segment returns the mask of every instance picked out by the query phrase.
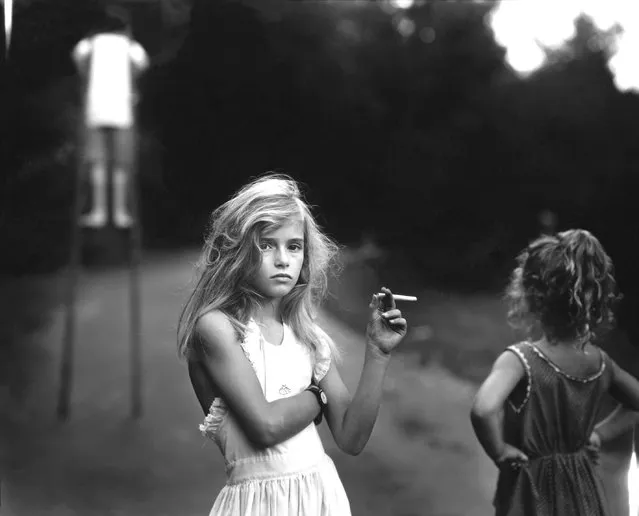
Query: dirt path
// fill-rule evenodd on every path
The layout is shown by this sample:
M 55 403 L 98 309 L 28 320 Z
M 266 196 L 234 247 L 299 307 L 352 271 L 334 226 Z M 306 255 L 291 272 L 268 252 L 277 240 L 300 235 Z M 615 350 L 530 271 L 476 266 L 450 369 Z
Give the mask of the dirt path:
M 472 434 L 468 414 L 475 386 L 457 378 L 435 363 L 424 369 L 419 366 L 419 358 L 415 355 L 397 354 L 393 359 L 386 382 L 385 397 L 373 435 L 364 453 L 358 457 L 337 456 L 336 461 L 352 501 L 354 514 L 453 516 L 480 516 L 492 514 L 490 500 L 497 474 L 491 462 L 484 457 Z M 325 317 L 327 330 L 346 351 L 344 363 L 341 368 L 350 388 L 354 390 L 361 369 L 364 342 L 360 336 L 334 319 Z M 378 471 L 371 471 L 368 464 L 379 467 Z
M 174 341 L 176 317 L 191 278 L 192 253 L 148 259 L 143 272 L 144 368 L 145 413 L 141 422 L 128 420 L 127 275 L 120 271 L 84 277 L 79 322 L 71 422 L 63 424 L 55 419 L 57 372 L 61 341 L 62 311 L 57 312 L 51 325 L 34 337 L 43 357 L 41 373 L 15 423 L 19 432 L 11 444 L 9 470 L 4 480 L 1 516 L 78 515 L 184 516 L 208 514 L 213 499 L 224 482 L 224 464 L 213 444 L 202 439 L 196 428 L 201 417 L 182 364 L 176 358 Z M 377 425 L 366 451 L 358 457 L 347 457 L 336 449 L 325 427 L 322 432 L 327 449 L 336 462 L 351 501 L 354 515 L 405 516 L 488 516 L 495 472 L 473 439 L 467 415 L 473 387 L 434 364 L 424 371 L 416 357 L 398 354 L 391 365 L 385 397 Z M 324 316 L 324 326 L 346 352 L 341 372 L 352 389 L 356 385 L 363 357 L 363 337 L 328 315 Z

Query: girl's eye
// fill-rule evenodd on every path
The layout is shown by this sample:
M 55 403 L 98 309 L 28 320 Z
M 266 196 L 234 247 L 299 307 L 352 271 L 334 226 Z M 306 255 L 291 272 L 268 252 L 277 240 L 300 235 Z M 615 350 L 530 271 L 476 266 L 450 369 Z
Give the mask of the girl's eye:
M 303 249 L 301 245 L 299 244 L 293 244 L 289 246 L 289 249 L 292 251 L 300 251 Z
M 267 250 L 271 247 L 269 243 L 267 242 L 260 242 L 259 247 L 259 249 L 263 251 Z

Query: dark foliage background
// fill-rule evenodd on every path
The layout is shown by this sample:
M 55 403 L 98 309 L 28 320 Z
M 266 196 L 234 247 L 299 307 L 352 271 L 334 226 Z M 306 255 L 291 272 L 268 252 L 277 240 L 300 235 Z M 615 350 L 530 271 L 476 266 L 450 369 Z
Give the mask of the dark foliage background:
M 501 284 L 516 251 L 538 232 L 537 214 L 544 208 L 557 213 L 560 227 L 583 226 L 595 231 L 615 258 L 625 291 L 636 289 L 632 249 L 635 233 L 634 175 L 639 159 L 637 148 L 639 101 L 636 95 L 617 91 L 606 67 L 606 41 L 583 19 L 568 52 L 552 56 L 551 64 L 527 80 L 517 79 L 504 63 L 504 51 L 495 44 L 484 18 L 493 4 L 446 1 L 425 3 L 403 14 L 416 25 L 413 34 L 406 38 L 396 29 L 398 18 L 374 3 L 210 0 L 209 1 L 121 2 L 131 13 L 135 36 L 153 55 L 153 66 L 140 83 L 141 177 L 145 244 L 149 247 L 198 246 L 208 212 L 250 177 L 275 169 L 303 181 L 324 225 L 342 243 L 357 242 L 364 232 L 389 249 L 400 250 L 425 279 L 475 288 Z M 98 0 L 17 1 L 13 42 L 2 76 L 2 192 L 3 270 L 10 273 L 49 271 L 63 266 L 68 255 L 70 202 L 75 168 L 75 136 L 78 124 L 79 82 L 69 56 L 72 46 L 101 19 L 105 3 Z

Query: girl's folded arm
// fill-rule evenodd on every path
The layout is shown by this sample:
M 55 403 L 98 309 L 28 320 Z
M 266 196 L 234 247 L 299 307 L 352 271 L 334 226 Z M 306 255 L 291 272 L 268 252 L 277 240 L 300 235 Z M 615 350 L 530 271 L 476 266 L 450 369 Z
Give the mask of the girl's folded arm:
M 306 391 L 294 396 L 270 402 L 266 400 L 260 384 L 238 341 L 233 327 L 226 316 L 217 310 L 201 316 L 196 326 L 196 333 L 200 343 L 199 359 L 219 393 L 233 413 L 247 438 L 255 445 L 262 448 L 272 446 L 289 438 L 298 433 L 311 423 L 320 411 L 319 404 L 314 394 Z
M 518 357 L 509 351 L 505 351 L 497 359 L 490 373 L 477 392 L 471 411 L 471 422 L 480 443 L 490 458 L 497 461 L 503 452 L 504 446 L 503 434 L 501 426 L 501 416 L 504 404 L 510 394 L 525 374 L 524 368 Z
M 639 380 L 620 367 L 612 360 L 610 360 L 612 371 L 612 380 L 610 388 L 610 395 L 614 398 L 626 408 L 635 411 L 639 411 Z

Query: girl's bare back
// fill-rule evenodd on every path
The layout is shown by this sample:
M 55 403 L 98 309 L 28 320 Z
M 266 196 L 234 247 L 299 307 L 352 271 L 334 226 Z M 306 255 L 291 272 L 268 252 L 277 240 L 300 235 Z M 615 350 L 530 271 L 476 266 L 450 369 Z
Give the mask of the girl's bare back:
M 603 358 L 600 349 L 588 343 L 581 349 L 567 343 L 550 344 L 545 339 L 532 343 L 548 360 L 564 373 L 579 378 L 588 378 L 595 374 L 601 369 Z

